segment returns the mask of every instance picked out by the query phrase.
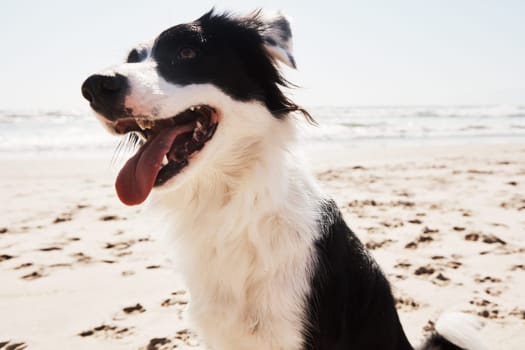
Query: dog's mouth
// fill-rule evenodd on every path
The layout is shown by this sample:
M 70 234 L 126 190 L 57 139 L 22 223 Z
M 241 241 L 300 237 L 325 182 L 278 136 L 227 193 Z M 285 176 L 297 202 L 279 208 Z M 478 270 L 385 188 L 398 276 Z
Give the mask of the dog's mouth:
M 183 170 L 189 164 L 191 160 L 213 136 L 218 124 L 218 114 L 215 109 L 207 105 L 199 105 L 191 107 L 171 118 L 156 120 L 135 117 L 119 119 L 113 126 L 117 133 L 124 134 L 132 132 L 140 135 L 142 140 L 141 145 L 135 155 L 128 160 L 118 174 L 115 185 L 119 199 L 126 205 L 136 205 L 145 201 L 154 186 L 160 186 Z

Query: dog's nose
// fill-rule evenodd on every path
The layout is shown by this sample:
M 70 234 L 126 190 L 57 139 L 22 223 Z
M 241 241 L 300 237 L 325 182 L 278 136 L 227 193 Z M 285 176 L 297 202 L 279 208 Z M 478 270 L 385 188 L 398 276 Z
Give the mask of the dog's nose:
M 118 117 L 117 112 L 122 110 L 123 100 L 128 88 L 127 78 L 120 74 L 107 75 L 95 74 L 87 78 L 82 85 L 81 92 L 85 99 L 89 101 L 92 108 L 96 111 L 102 114 L 107 118 L 112 120 Z

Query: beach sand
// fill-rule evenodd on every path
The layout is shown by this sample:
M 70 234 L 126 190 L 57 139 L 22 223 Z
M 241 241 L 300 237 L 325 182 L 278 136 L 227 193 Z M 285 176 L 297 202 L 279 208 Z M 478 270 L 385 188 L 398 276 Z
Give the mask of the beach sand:
M 477 315 L 486 323 L 481 335 L 491 349 L 522 349 L 525 342 L 525 143 L 505 145 L 432 146 L 373 148 L 335 145 L 309 149 L 308 154 L 316 175 L 326 190 L 338 203 L 349 225 L 369 248 L 391 281 L 403 325 L 411 342 L 416 346 L 431 329 L 433 321 L 444 311 L 462 311 Z M 125 207 L 117 199 L 113 189 L 114 171 L 110 168 L 108 159 L 45 159 L 1 160 L 2 202 L 0 228 L 0 349 L 77 349 L 202 349 L 185 312 L 189 299 L 181 275 L 169 260 L 169 252 L 149 214 L 136 207 Z

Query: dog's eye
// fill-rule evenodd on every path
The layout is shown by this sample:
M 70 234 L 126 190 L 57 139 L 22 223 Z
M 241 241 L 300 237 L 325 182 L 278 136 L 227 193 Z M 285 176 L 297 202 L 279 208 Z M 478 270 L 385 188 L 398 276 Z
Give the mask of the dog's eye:
M 179 59 L 185 60 L 192 59 L 196 57 L 196 52 L 194 49 L 187 47 L 181 48 L 178 55 Z

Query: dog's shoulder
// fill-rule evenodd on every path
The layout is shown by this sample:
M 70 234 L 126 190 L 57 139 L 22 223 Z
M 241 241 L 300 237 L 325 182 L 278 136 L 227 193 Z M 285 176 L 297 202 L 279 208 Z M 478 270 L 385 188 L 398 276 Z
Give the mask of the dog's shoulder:
M 333 199 L 321 202 L 319 219 L 321 232 L 319 238 L 315 243 L 316 267 L 312 277 L 311 288 L 307 308 L 308 326 L 305 334 L 308 345 L 306 349 L 323 349 L 327 348 L 412 349 L 404 333 L 395 308 L 395 302 L 388 281 L 378 265 L 358 238 L 346 223 L 339 209 Z M 382 334 L 376 334 L 376 329 L 381 329 Z M 397 348 L 391 345 L 398 344 Z

